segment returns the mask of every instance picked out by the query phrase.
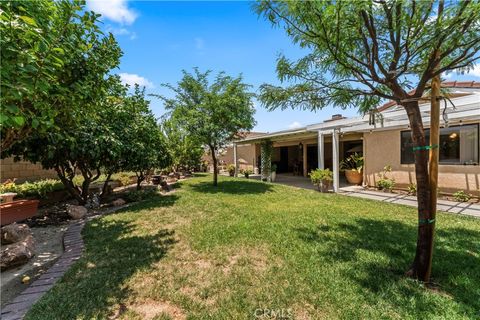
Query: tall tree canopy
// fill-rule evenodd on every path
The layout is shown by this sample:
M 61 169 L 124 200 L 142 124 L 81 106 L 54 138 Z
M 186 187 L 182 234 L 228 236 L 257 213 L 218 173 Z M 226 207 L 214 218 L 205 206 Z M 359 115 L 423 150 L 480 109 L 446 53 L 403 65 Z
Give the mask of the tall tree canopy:
M 54 120 L 59 117 L 73 121 L 75 112 L 89 106 L 93 100 L 98 99 L 105 87 L 106 76 L 111 69 L 118 66 L 121 51 L 113 36 L 102 34 L 97 23 L 99 15 L 84 10 L 84 1 L 49 0 L 37 1 L 0 1 L 0 46 L 2 66 L 1 71 L 1 95 L 0 102 L 2 106 L 0 117 L 2 153 L 14 144 L 21 141 L 33 132 L 45 132 L 56 127 Z
M 212 157 L 214 169 L 214 185 L 217 185 L 217 161 L 218 151 L 229 143 L 237 136 L 239 132 L 251 130 L 255 124 L 254 115 L 254 110 L 251 99 L 253 95 L 248 90 L 250 86 L 244 83 L 241 76 L 234 78 L 221 73 L 214 77 L 213 82 L 209 84 L 210 71 L 202 72 L 195 68 L 193 73 L 183 72 L 183 78 L 175 85 L 165 85 L 175 93 L 175 98 L 163 98 L 166 109 L 171 111 L 172 115 L 184 129 L 204 145 L 208 147 Z
M 332 105 L 343 108 L 353 107 L 365 112 L 372 110 L 383 99 L 393 100 L 405 108 L 409 120 L 414 144 L 418 147 L 427 145 L 418 101 L 429 87 L 430 82 L 435 76 L 455 70 L 466 71 L 479 59 L 480 41 L 480 1 L 405 1 L 397 0 L 341 1 L 261 1 L 254 6 L 257 13 L 266 17 L 273 25 L 284 28 L 293 41 L 309 52 L 296 62 L 282 56 L 278 59 L 277 72 L 281 81 L 293 83 L 285 87 L 263 84 L 260 90 L 260 99 L 267 108 L 300 108 L 317 109 Z M 434 225 L 423 221 L 431 221 L 431 212 L 428 169 L 428 150 L 420 148 L 415 157 L 415 168 L 417 184 L 419 228 L 416 254 L 408 275 L 429 282 Z

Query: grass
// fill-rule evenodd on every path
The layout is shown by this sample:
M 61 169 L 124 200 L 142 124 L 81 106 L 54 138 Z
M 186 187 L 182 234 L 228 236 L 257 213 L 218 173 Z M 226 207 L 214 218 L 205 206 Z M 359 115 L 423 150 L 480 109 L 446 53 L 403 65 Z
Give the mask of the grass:
M 94 220 L 87 225 L 83 232 L 87 250 L 83 257 L 48 294 L 39 301 L 28 314 L 28 319 L 89 319 L 93 318 L 138 319 L 249 319 L 262 318 L 319 319 L 471 319 L 480 317 L 480 220 L 447 214 L 438 215 L 433 274 L 437 290 L 427 289 L 417 282 L 403 277 L 413 257 L 416 238 L 416 214 L 414 208 L 252 181 L 222 177 L 217 188 L 212 187 L 208 175 L 184 181 L 175 192 L 167 196 L 156 196 L 124 211 Z

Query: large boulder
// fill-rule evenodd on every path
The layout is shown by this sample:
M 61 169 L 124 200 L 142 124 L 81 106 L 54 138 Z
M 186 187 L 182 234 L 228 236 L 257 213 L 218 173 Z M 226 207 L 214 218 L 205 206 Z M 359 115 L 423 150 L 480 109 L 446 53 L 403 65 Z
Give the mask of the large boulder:
M 67 212 L 70 217 L 75 220 L 81 219 L 85 217 L 88 211 L 86 207 L 82 206 L 72 205 L 67 205 L 66 210 L 67 208 Z
M 28 236 L 32 234 L 30 229 L 27 224 L 22 224 L 12 223 L 1 228 L 1 243 L 2 245 L 11 244 L 17 242 L 18 242 L 24 239 Z
M 34 255 L 34 241 L 32 235 L 28 235 L 26 238 L 21 241 L 11 244 L 4 246 L 2 246 L 0 258 L 0 270 L 2 271 L 22 265 L 28 262 Z

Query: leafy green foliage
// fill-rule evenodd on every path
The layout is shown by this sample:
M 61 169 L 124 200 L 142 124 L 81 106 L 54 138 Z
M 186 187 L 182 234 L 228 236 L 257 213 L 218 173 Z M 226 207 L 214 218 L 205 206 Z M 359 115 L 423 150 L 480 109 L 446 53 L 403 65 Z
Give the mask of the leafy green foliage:
M 412 195 L 416 195 L 417 191 L 417 189 L 416 184 L 413 184 L 413 183 L 409 185 L 407 191 L 408 189 L 408 193 Z
M 471 195 L 462 190 L 458 191 L 453 194 L 455 200 L 459 202 L 468 202 L 472 197 Z
M 261 86 L 260 99 L 269 108 L 299 108 L 316 109 L 331 105 L 344 108 L 353 107 L 365 112 L 373 109 L 380 99 L 399 100 L 422 96 L 430 80 L 437 75 L 457 69 L 465 70 L 472 67 L 474 62 L 479 58 L 477 54 L 480 49 L 480 2 L 386 1 L 371 1 L 262 1 L 255 4 L 255 11 L 276 26 L 283 28 L 293 41 L 308 52 L 303 58 L 293 61 L 282 55 L 277 62 L 277 73 L 280 81 L 293 83 L 286 87 L 265 84 Z
M 333 181 L 333 174 L 331 170 L 327 168 L 328 169 L 316 169 L 311 171 L 309 175 L 311 180 L 314 185 L 318 185 L 322 183 L 323 182 L 329 182 Z
M 0 116 L 2 157 L 10 147 L 32 134 L 50 133 L 59 127 L 58 119 L 62 119 L 63 124 L 69 124 L 78 120 L 77 116 L 79 112 L 86 112 L 104 89 L 105 77 L 110 70 L 118 65 L 121 51 L 112 35 L 104 36 L 98 26 L 98 15 L 84 10 L 84 4 L 80 1 L 58 1 L 41 0 L 37 1 L 1 1 L 0 6 L 0 31 L 2 35 L 0 42 L 2 67 L 1 72 L 1 88 L 2 94 L 0 100 L 2 107 Z
M 230 176 L 234 176 L 236 168 L 235 165 L 231 164 L 227 165 L 227 170 Z
M 199 166 L 201 162 L 201 159 L 205 151 L 199 139 L 190 133 L 182 126 L 173 113 L 169 118 L 163 120 L 161 126 L 163 133 L 164 133 L 167 149 L 171 157 L 172 165 L 174 171 L 177 171 L 183 168 L 188 170 Z
M 17 198 L 21 198 L 30 197 L 38 199 L 45 198 L 47 193 L 60 190 L 64 190 L 65 188 L 61 181 L 54 179 L 46 179 L 33 182 L 26 182 L 19 184 L 14 183 L 16 182 L 11 182 L 3 184 L 0 184 L 0 193 L 5 193 L 10 192 L 17 193 Z
M 364 163 L 364 158 L 357 153 L 355 153 L 340 162 L 340 169 L 345 170 L 355 170 L 360 173 L 362 172 Z
M 378 174 L 379 179 L 377 182 L 377 188 L 381 190 L 389 191 L 390 193 L 394 187 L 396 183 L 394 178 L 389 178 L 388 175 L 392 170 L 391 165 L 386 165 L 388 166 L 385 166 L 382 172 Z
M 172 116 L 179 125 L 199 142 L 210 149 L 214 167 L 214 185 L 217 180 L 217 153 L 242 132 L 251 130 L 255 123 L 254 116 L 254 110 L 251 99 L 253 94 L 247 91 L 250 86 L 244 83 L 241 76 L 234 78 L 221 73 L 216 76 L 210 85 L 209 80 L 210 71 L 202 73 L 196 67 L 193 74 L 183 71 L 183 78 L 174 86 L 169 84 L 165 85 L 175 93 L 175 98 L 167 98 L 159 96 L 164 101 L 166 109 L 170 111 Z

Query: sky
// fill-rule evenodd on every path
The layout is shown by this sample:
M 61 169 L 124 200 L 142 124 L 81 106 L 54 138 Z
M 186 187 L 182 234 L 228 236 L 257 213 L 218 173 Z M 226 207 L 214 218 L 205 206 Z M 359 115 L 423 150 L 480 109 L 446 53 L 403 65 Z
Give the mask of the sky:
M 232 76 L 243 75 L 244 81 L 252 86 L 252 91 L 256 93 L 262 83 L 279 84 L 276 74 L 276 60 L 280 53 L 294 60 L 306 54 L 288 38 L 284 30 L 274 27 L 262 17 L 258 17 L 251 8 L 251 3 L 246 1 L 210 2 L 193 2 L 181 1 L 171 2 L 159 1 L 87 0 L 87 8 L 101 14 L 102 28 L 106 31 L 114 34 L 123 52 L 120 67 L 112 72 L 119 74 L 123 82 L 145 86 L 147 93 L 161 94 L 168 96 L 172 94 L 161 84 L 169 83 L 174 84 L 182 78 L 181 70 L 192 71 L 195 66 L 202 71 L 211 70 L 215 73 L 223 71 Z M 355 109 L 342 109 L 330 107 L 315 112 L 297 109 L 268 111 L 258 102 L 254 100 L 256 125 L 253 131 L 270 132 L 296 128 L 323 121 L 338 113 L 348 117 L 359 115 Z M 452 75 L 448 76 L 449 80 L 480 80 L 480 65 L 469 74 L 460 76 Z M 159 117 L 165 112 L 162 102 L 151 96 L 151 109 Z

